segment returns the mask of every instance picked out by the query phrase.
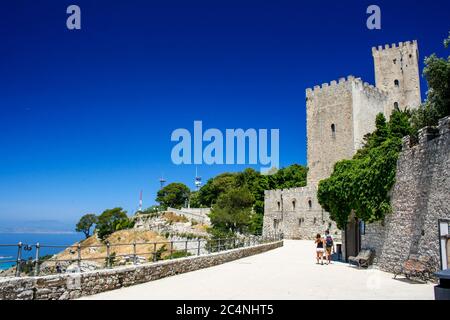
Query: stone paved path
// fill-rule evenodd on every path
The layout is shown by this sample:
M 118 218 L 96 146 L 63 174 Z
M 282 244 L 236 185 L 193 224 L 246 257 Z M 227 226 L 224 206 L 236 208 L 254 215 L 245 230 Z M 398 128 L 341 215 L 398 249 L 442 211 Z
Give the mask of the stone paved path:
M 335 263 L 331 265 L 316 265 L 314 258 L 314 246 L 312 241 L 303 241 L 285 240 L 284 247 L 261 254 L 209 268 L 103 293 L 83 299 L 179 299 L 183 300 L 196 299 L 350 299 L 434 299 L 433 284 L 420 284 L 392 279 L 392 274 L 373 269 L 369 270 L 360 270 L 343 263 Z

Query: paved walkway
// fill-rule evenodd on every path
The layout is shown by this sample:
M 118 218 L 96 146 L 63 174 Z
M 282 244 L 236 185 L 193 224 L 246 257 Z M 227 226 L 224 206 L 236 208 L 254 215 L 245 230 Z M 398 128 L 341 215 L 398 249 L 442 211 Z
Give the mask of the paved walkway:
M 85 298 L 86 299 L 178 299 L 182 300 L 201 299 L 359 299 L 434 299 L 433 284 L 421 284 L 392 279 L 392 274 L 373 269 L 367 270 L 360 270 L 343 263 L 334 263 L 330 265 L 316 265 L 314 257 L 314 246 L 312 241 L 301 241 L 285 240 L 284 247 L 260 254 L 209 268 L 103 293 Z

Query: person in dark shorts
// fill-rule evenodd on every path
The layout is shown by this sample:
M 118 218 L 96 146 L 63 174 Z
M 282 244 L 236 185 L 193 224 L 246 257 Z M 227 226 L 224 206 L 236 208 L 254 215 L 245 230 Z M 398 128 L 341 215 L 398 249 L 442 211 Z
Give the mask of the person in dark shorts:
M 325 233 L 325 250 L 327 262 L 327 264 L 330 264 L 331 262 L 331 254 L 334 253 L 334 242 L 332 237 L 330 234 L 329 230 L 326 230 Z
M 317 233 L 315 241 L 316 247 L 316 254 L 317 264 L 319 264 L 319 260 L 321 260 L 321 264 L 323 265 L 324 246 L 324 240 L 319 233 L 318 235 Z

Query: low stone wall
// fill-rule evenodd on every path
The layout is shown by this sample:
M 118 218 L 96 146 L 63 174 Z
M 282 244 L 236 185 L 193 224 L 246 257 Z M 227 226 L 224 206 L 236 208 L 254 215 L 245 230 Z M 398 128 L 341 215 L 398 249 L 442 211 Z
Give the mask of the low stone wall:
M 12 300 L 16 299 L 23 300 L 61 300 L 74 299 L 83 296 L 90 295 L 163 278 L 174 275 L 214 266 L 238 259 L 268 251 L 283 246 L 283 241 L 278 241 L 250 247 L 236 249 L 200 256 L 183 258 L 135 266 L 130 266 L 86 272 L 86 273 L 67 274 L 37 277 L 9 278 L 0 280 L 0 300 Z

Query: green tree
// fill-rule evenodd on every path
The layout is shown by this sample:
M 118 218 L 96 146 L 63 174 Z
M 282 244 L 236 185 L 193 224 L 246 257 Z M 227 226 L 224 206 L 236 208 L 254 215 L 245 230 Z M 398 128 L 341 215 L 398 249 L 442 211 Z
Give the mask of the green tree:
M 446 58 L 440 58 L 433 54 L 425 59 L 425 67 L 423 73 L 427 81 L 428 87 L 427 96 L 425 102 L 416 110 L 412 111 L 412 124 L 414 131 L 414 135 L 417 136 L 417 131 L 426 126 L 433 126 L 437 125 L 439 119 L 444 117 L 450 114 L 450 55 Z M 450 43 L 450 37 L 443 41 L 446 48 Z
M 206 184 L 199 190 L 198 198 L 201 205 L 203 205 L 207 207 L 211 207 L 217 200 L 220 195 L 225 192 L 231 189 L 236 187 L 236 173 L 223 173 L 208 180 Z
M 119 207 L 115 207 L 117 208 L 109 209 L 105 210 L 98 218 L 96 229 L 98 237 L 102 240 L 104 240 L 111 234 L 116 231 L 127 228 L 130 226 L 129 220 L 125 210 Z
M 244 188 L 239 188 L 237 189 L 233 189 L 220 195 L 210 214 L 211 223 L 214 229 L 222 231 L 225 233 L 229 232 L 236 233 L 236 232 L 243 233 L 247 232 L 252 219 L 252 206 L 254 202 L 254 197 L 248 189 Z
M 202 205 L 199 198 L 199 192 L 197 191 L 192 191 L 191 193 L 190 191 L 189 201 L 190 207 L 195 208 L 197 208 L 206 207 Z
M 96 215 L 94 214 L 86 214 L 81 217 L 79 221 L 76 225 L 76 232 L 83 232 L 84 234 L 87 239 L 90 235 L 90 231 L 94 224 L 96 224 L 98 219 Z
M 165 209 L 169 207 L 177 208 L 178 209 L 184 206 L 189 197 L 190 193 L 190 189 L 186 185 L 182 183 L 171 183 L 158 191 L 156 200 L 160 203 L 161 207 Z

